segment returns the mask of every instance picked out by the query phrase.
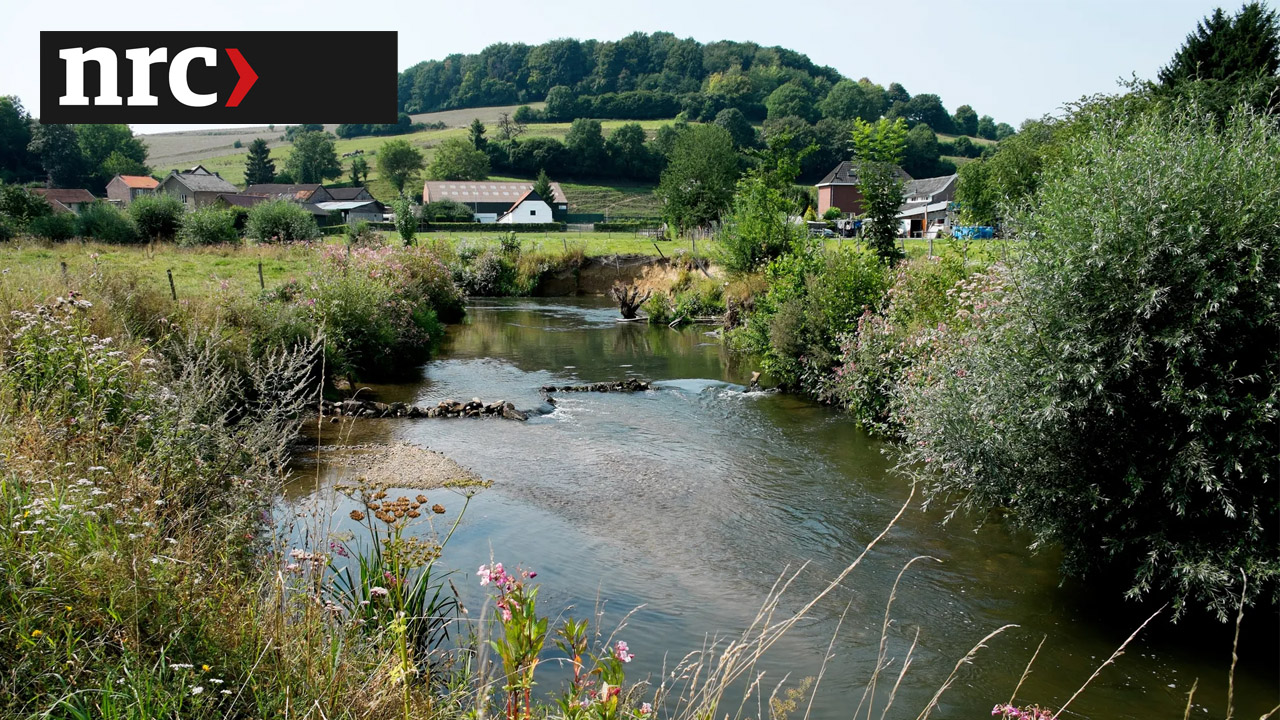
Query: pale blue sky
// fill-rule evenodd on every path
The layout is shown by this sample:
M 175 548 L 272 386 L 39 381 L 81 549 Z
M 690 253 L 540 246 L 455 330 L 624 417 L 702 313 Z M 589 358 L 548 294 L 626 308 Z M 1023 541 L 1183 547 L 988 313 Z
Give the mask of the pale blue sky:
M 558 37 L 617 39 L 633 31 L 666 31 L 705 42 L 728 39 L 792 48 L 855 79 L 866 75 L 878 83 L 901 82 L 910 93 L 938 93 L 950 111 L 962 103 L 1015 126 L 1026 118 L 1057 112 L 1062 104 L 1088 94 L 1115 91 L 1121 77 L 1152 78 L 1201 18 L 1220 5 L 1234 11 L 1240 3 L 1205 0 L 1082 0 L 1038 2 L 1034 0 L 904 0 L 896 2 L 792 0 L 782 2 L 663 0 L 629 3 L 576 0 L 369 2 L 314 0 L 302 3 L 265 0 L 186 4 L 129 4 L 66 0 L 52 4 L 4 0 L 4 22 L 0 27 L 0 94 L 17 94 L 34 114 L 39 113 L 38 30 L 399 30 L 399 68 L 457 52 L 475 52 L 494 42 L 538 43 Z M 318 72 L 326 62 L 358 62 L 359 47 L 317 48 L 313 56 L 299 58 L 299 72 Z M 140 133 L 199 126 L 138 126 Z

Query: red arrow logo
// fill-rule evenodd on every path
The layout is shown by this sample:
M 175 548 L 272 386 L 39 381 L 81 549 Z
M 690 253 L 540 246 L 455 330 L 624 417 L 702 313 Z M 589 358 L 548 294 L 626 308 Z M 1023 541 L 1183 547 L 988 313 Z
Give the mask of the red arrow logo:
M 244 58 L 238 49 L 227 47 L 226 51 L 238 73 L 239 78 L 230 98 L 226 104 L 227 107 L 237 107 L 257 80 L 258 76 Z

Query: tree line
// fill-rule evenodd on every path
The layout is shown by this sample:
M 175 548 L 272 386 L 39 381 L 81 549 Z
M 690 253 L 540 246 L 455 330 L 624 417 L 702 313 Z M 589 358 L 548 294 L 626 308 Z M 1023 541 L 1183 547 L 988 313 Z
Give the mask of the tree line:
M 146 146 L 124 124 L 64 125 L 40 125 L 26 110 L 18 97 L 4 95 L 0 100 L 0 182 L 13 183 L 41 182 L 56 188 L 86 188 L 96 193 L 104 193 L 106 185 L 115 174 L 149 175 Z

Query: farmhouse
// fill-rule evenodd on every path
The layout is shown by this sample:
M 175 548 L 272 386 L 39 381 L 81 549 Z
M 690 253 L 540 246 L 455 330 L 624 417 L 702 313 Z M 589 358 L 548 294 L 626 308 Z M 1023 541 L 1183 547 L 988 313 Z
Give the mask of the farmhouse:
M 824 177 L 816 186 L 818 191 L 818 215 L 823 216 L 831 207 L 837 207 L 844 215 L 860 215 L 863 211 L 862 199 L 855 164 L 849 160 L 841 163 Z M 911 176 L 900 168 L 896 168 L 901 179 L 908 182 L 912 180 Z
M 332 202 L 339 199 L 332 195 L 331 191 L 318 184 L 294 184 L 265 183 L 247 186 L 243 194 L 267 196 L 273 199 L 285 199 L 300 203 L 311 203 Z
M 97 199 L 86 189 L 57 189 L 33 188 L 29 191 L 44 199 L 51 207 L 55 213 L 79 212 L 83 207 L 92 203 Z
M 200 164 L 188 171 L 180 173 L 174 170 L 160 183 L 157 191 L 176 195 L 190 210 L 212 204 L 220 194 L 239 192 L 236 187 L 215 173 L 209 171 Z
M 568 203 L 566 197 L 559 183 L 551 182 L 554 198 L 549 201 L 534 194 L 532 198 L 528 197 L 534 188 L 532 182 L 513 182 L 429 181 L 424 184 L 423 201 L 427 203 L 449 200 L 461 203 L 471 209 L 474 221 L 485 223 L 535 223 L 552 222 L 568 213 Z M 547 207 L 546 213 L 539 213 L 538 202 Z
M 340 188 L 326 188 L 333 201 L 337 202 L 346 201 L 371 201 L 375 199 L 366 188 L 357 186 L 358 187 Z
M 146 176 L 122 175 L 117 173 L 106 186 L 106 197 L 124 207 L 128 206 L 136 199 L 141 196 L 154 194 L 160 183 L 154 178 Z
M 223 193 L 218 195 L 214 203 L 217 207 L 226 208 L 238 208 L 247 210 L 258 204 L 279 198 L 261 194 L 237 193 Z M 327 224 L 330 216 L 330 211 L 320 208 L 316 203 L 298 203 L 306 210 L 315 217 L 318 224 L 323 225 Z
M 950 230 L 951 222 L 950 204 L 954 198 L 959 175 L 953 174 L 948 176 L 914 180 L 906 184 L 903 190 L 904 202 L 897 216 L 901 224 L 901 232 L 904 237 L 936 237 L 939 230 Z

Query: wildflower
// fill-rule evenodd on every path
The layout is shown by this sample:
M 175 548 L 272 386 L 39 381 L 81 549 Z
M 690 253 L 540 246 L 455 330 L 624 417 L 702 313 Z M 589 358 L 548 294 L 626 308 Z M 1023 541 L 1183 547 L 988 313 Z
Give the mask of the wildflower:
M 209 682 L 216 685 L 220 685 L 225 682 L 222 678 L 209 678 Z
M 442 514 L 446 512 L 446 510 L 444 506 L 440 504 L 434 504 L 431 509 L 434 513 L 438 514 Z
M 224 689 L 220 691 L 222 695 L 228 695 L 228 696 L 232 694 L 232 691 L 228 689 Z
M 384 598 L 388 596 L 389 592 L 386 588 L 379 586 L 375 586 L 370 589 L 370 597 L 376 599 Z
M 634 658 L 634 654 L 628 652 L 629 648 L 625 641 L 617 641 L 614 651 L 615 657 L 624 663 L 630 663 Z
M 204 672 L 208 672 L 212 669 L 210 665 L 206 664 L 201 665 L 203 673 Z
M 639 711 L 641 715 L 649 715 L 652 711 L 652 706 L 649 702 L 644 702 L 640 707 Z
M 36 638 L 40 637 L 44 634 L 42 630 L 36 629 L 31 632 L 31 637 Z
M 196 696 L 200 695 L 204 692 L 204 688 L 197 685 L 191 689 L 191 695 Z
M 192 669 L 193 665 L 189 663 L 172 663 L 168 666 L 171 668 L 180 669 Z
M 64 609 L 70 613 L 73 609 L 74 608 L 70 605 L 64 605 Z
M 352 510 L 350 514 L 351 519 L 357 522 L 363 521 L 365 517 L 364 513 L 359 510 Z

